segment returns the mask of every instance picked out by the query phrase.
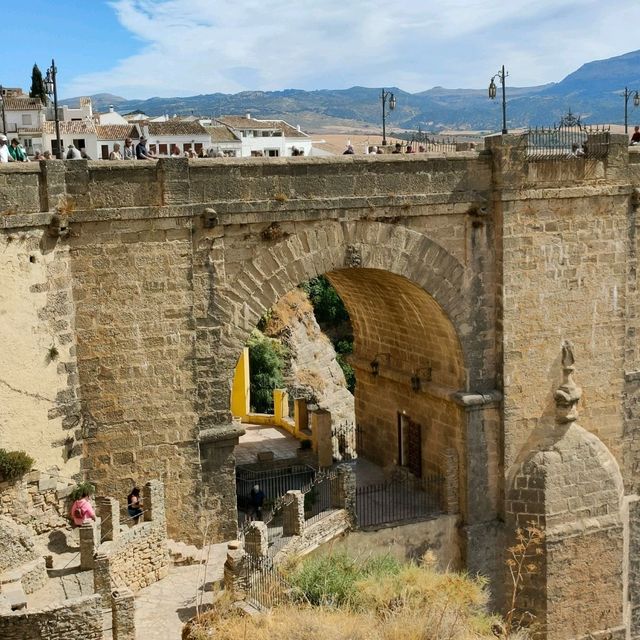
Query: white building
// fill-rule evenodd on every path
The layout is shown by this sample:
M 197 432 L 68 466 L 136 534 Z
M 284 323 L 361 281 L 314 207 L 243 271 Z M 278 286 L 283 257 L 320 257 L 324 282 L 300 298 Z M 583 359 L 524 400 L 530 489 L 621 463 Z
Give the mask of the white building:
M 211 136 L 199 122 L 187 121 L 175 118 L 167 121 L 155 122 L 150 122 L 140 125 L 143 133 L 148 139 L 148 147 L 151 152 L 161 157 L 170 155 L 175 146 L 182 155 L 186 151 L 193 150 L 198 153 L 203 150 L 207 150 L 211 145 Z
M 225 116 L 215 119 L 216 122 L 229 128 L 242 142 L 241 156 L 263 155 L 268 157 L 289 156 L 293 155 L 294 148 L 306 155 L 310 155 L 312 146 L 311 138 L 299 128 L 294 127 L 282 120 L 263 120 L 252 118 L 249 113 L 245 117 L 239 116 Z
M 37 150 L 41 150 L 43 145 L 41 124 L 44 119 L 44 107 L 39 98 L 31 98 L 20 89 L 2 88 L 2 112 L 3 116 L 2 129 L 9 139 L 17 138 L 29 154 L 33 154 Z
M 210 126 L 203 126 L 209 134 L 211 139 L 211 147 L 214 151 L 222 151 L 226 157 L 242 157 L 242 142 L 238 136 L 230 129 L 224 125 Z
M 132 138 L 134 145 L 138 142 L 139 134 L 138 128 L 134 125 L 125 122 L 125 124 L 112 124 L 102 125 L 95 125 L 98 152 L 97 150 L 97 155 L 91 157 L 101 159 L 109 159 L 109 156 L 114 147 L 115 142 L 119 144 L 121 153 L 124 146 L 124 140 L 127 138 Z
M 71 143 L 79 150 L 85 149 L 90 158 L 95 159 L 99 157 L 98 150 L 96 127 L 93 120 L 87 119 L 83 120 L 78 120 L 60 121 L 59 126 L 60 140 L 64 158 L 68 147 Z M 54 121 L 48 120 L 42 124 L 43 136 L 43 148 L 52 151 L 53 156 L 56 156 L 56 130 Z

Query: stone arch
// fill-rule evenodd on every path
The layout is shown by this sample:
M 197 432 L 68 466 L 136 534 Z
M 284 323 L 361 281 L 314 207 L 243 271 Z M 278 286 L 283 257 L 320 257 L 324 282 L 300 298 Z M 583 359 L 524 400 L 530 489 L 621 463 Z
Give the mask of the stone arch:
M 615 587 L 622 580 L 623 530 L 621 507 L 623 492 L 623 480 L 616 460 L 601 440 L 575 423 L 560 424 L 510 473 L 506 501 L 508 535 L 512 535 L 516 527 L 525 527 L 532 521 L 545 532 L 537 572 L 528 579 L 518 606 L 522 610 L 535 611 L 537 625 L 546 637 L 561 638 L 576 638 L 605 629 L 613 629 L 622 625 L 622 598 Z
M 408 362 L 396 377 L 397 389 L 387 395 L 396 399 L 397 407 L 387 407 L 383 421 L 387 440 L 377 438 L 372 455 L 381 466 L 398 462 L 399 451 L 393 429 L 400 431 L 405 398 L 410 398 L 406 413 L 417 412 L 423 419 L 421 438 L 436 443 L 429 455 L 423 454 L 424 473 L 443 471 L 446 450 L 455 449 L 459 460 L 459 505 L 464 518 L 468 512 L 467 433 L 470 428 L 478 442 L 472 446 L 478 460 L 484 456 L 480 449 L 487 446 L 483 439 L 494 439 L 493 426 L 469 426 L 469 407 L 453 396 L 471 389 L 478 392 L 494 390 L 495 378 L 493 324 L 485 308 L 490 295 L 483 289 L 484 280 L 428 236 L 401 225 L 370 220 L 346 221 L 286 223 L 257 234 L 254 226 L 225 229 L 231 248 L 234 236 L 244 238 L 246 259 L 235 260 L 225 253 L 225 241 L 219 240 L 209 260 L 217 262 L 214 295 L 198 336 L 197 353 L 212 354 L 211 335 L 214 330 L 218 342 L 213 358 L 203 358 L 197 382 L 200 404 L 200 429 L 206 431 L 206 439 L 214 438 L 212 426 L 230 424 L 229 402 L 233 371 L 242 346 L 264 312 L 289 291 L 308 279 L 327 273 L 352 312 L 360 303 L 363 313 L 354 312 L 361 337 L 366 334 L 369 348 L 364 350 L 366 357 L 373 357 L 382 332 L 375 328 L 388 309 L 400 323 L 403 308 L 414 321 L 416 336 L 411 336 L 406 322 L 401 333 L 410 346 L 405 350 Z M 423 394 L 411 393 L 411 372 L 418 370 L 423 379 L 428 366 L 433 365 L 433 388 Z M 482 487 L 483 501 L 487 499 L 488 470 L 475 464 L 473 486 Z M 369 309 L 365 313 L 363 300 L 356 300 L 364 285 L 369 286 Z M 491 507 L 483 512 L 487 519 L 496 509 L 493 493 Z M 368 427 L 374 432 L 379 426 L 374 418 Z M 402 301 L 391 301 L 391 295 L 401 295 Z M 483 412 L 472 410 L 473 416 L 481 416 Z
M 366 220 L 292 226 L 294 231 L 273 244 L 262 243 L 255 247 L 252 257 L 242 263 L 242 268 L 233 274 L 225 274 L 225 282 L 218 287 L 218 300 L 215 305 L 216 324 L 223 328 L 220 338 L 230 359 L 226 364 L 231 372 L 237 356 L 237 345 L 242 344 L 263 313 L 282 296 L 302 282 L 319 275 L 355 268 L 375 269 L 400 276 L 428 294 L 450 322 L 459 340 L 466 379 L 461 387 L 488 391 L 494 387 L 495 369 L 492 325 L 485 310 L 484 291 L 478 296 L 478 274 L 471 274 L 456 258 L 424 234 L 400 225 Z M 470 300 L 472 287 L 478 300 Z

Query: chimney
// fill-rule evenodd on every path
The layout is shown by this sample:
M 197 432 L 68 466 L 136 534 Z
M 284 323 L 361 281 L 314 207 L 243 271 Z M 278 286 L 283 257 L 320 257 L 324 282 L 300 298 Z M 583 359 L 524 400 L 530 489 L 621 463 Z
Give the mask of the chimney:
M 250 120 L 251 119 L 251 115 L 248 111 L 246 114 L 246 119 Z
M 112 113 L 114 112 L 114 105 L 110 104 L 112 105 L 109 105 L 109 112 Z
M 301 127 L 298 123 L 297 127 L 297 131 L 300 132 L 301 132 Z

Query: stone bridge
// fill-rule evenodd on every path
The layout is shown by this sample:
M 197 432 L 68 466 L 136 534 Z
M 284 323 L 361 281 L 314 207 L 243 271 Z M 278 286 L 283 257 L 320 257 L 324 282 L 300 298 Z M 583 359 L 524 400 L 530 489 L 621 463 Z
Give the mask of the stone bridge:
M 236 537 L 234 449 L 240 431 L 230 418 L 230 392 L 235 362 L 257 320 L 283 295 L 309 278 L 325 273 L 346 304 L 355 332 L 356 415 L 365 433 L 365 456 L 384 466 L 404 463 L 417 453 L 423 473 L 442 472 L 445 465 L 457 464 L 461 548 L 468 570 L 490 576 L 496 603 L 505 600 L 505 552 L 517 525 L 533 521 L 547 531 L 541 568 L 526 587 L 524 608 L 535 611 L 541 630 L 551 638 L 579 638 L 609 630 L 615 638 L 640 637 L 640 507 L 638 500 L 640 449 L 636 233 L 640 156 L 628 150 L 626 137 L 611 135 L 607 158 L 529 162 L 522 136 L 487 137 L 485 152 L 408 156 L 125 162 L 75 161 L 3 166 L 0 170 L 0 336 L 0 447 L 28 450 L 42 468 L 54 466 L 95 480 L 103 494 L 125 496 L 132 484 L 159 478 L 166 483 L 169 534 L 194 541 Z M 575 422 L 577 397 L 571 375 L 582 388 L 579 425 Z M 406 437 L 405 424 L 418 424 L 418 436 Z

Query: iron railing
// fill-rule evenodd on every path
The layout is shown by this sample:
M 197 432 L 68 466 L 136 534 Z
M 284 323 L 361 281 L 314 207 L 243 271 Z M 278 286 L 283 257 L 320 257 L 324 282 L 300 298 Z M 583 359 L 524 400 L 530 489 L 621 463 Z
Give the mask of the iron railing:
M 305 465 L 292 465 L 279 469 L 255 470 L 240 466 L 236 468 L 236 489 L 238 509 L 244 511 L 250 509 L 250 496 L 252 487 L 258 484 L 265 496 L 266 507 L 291 490 L 300 489 L 310 483 L 315 476 L 315 471 L 312 467 Z
M 579 118 L 575 118 L 570 113 L 558 125 L 550 127 L 538 127 L 528 130 L 524 135 L 527 159 L 535 161 L 542 160 L 563 160 L 575 158 L 589 158 L 600 159 L 608 156 L 610 128 L 602 125 L 588 126 L 581 123 Z
M 336 472 L 333 471 L 329 472 L 319 472 L 313 482 L 303 488 L 305 517 L 307 524 L 311 524 L 320 520 L 328 515 L 335 509 L 334 504 L 334 493 L 337 489 L 336 485 L 338 477 Z
M 361 430 L 355 423 L 348 421 L 332 425 L 332 437 L 333 457 L 334 461 L 343 462 L 354 460 L 358 457 L 358 451 L 360 451 L 361 439 Z
M 290 587 L 282 577 L 270 557 L 264 557 L 256 558 L 247 554 L 244 566 L 244 584 L 246 589 L 248 601 L 259 608 L 269 608 L 286 603 L 289 599 Z
M 361 528 L 427 518 L 442 512 L 442 505 L 444 478 L 438 475 L 428 475 L 421 479 L 409 478 L 397 479 L 383 483 L 364 486 L 356 488 L 356 509 L 358 525 Z

